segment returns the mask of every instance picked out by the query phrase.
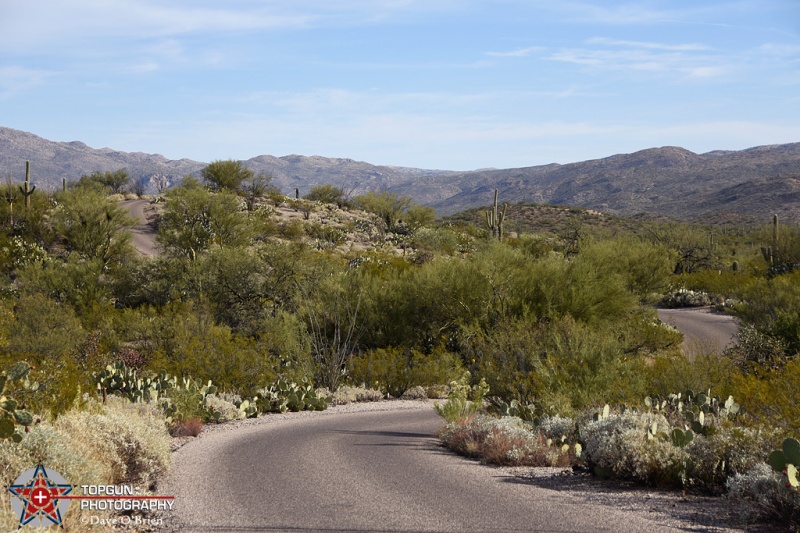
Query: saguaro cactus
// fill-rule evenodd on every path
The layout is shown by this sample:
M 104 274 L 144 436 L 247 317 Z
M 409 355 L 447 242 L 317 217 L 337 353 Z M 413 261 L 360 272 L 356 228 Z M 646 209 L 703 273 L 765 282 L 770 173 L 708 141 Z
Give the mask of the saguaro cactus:
M 30 161 L 26 161 L 26 176 L 24 186 L 19 186 L 19 190 L 23 195 L 25 199 L 25 207 L 27 210 L 30 206 L 30 197 L 35 190 L 36 186 L 30 187 Z
M 17 195 L 12 183 L 10 176 L 7 180 L 7 184 L 4 196 L 9 205 L 10 227 L 14 228 L 14 221 L 13 204 L 17 199 Z
M 502 240 L 503 236 L 503 226 L 507 207 L 507 203 L 504 203 L 502 207 L 502 211 L 498 211 L 498 189 L 495 189 L 494 194 L 494 198 L 493 209 L 487 210 L 486 213 L 486 219 L 487 227 L 492 230 L 493 237 Z
M 773 218 L 773 249 L 777 249 L 778 242 L 779 222 L 778 215 L 774 213 Z

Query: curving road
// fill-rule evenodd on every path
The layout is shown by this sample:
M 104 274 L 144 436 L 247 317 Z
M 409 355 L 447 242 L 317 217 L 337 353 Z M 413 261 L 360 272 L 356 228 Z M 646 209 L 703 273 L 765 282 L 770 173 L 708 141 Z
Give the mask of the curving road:
M 708 307 L 700 308 L 657 309 L 659 319 L 663 322 L 673 325 L 684 335 L 683 349 L 688 358 L 693 358 L 697 355 L 707 353 L 722 354 L 725 347 L 735 342 L 738 325 L 737 320 L 732 316 L 715 312 Z
M 131 228 L 130 232 L 132 236 L 132 244 L 143 256 L 150 257 L 158 255 L 158 247 L 155 240 L 155 230 L 148 220 L 145 211 L 151 201 L 139 199 L 140 200 L 129 200 L 120 202 L 120 206 L 127 210 L 130 216 L 138 222 L 137 226 Z
M 645 506 L 609 501 L 601 483 L 593 487 L 594 498 L 579 488 L 550 487 L 547 483 L 531 483 L 497 468 L 484 468 L 440 448 L 433 434 L 443 425 L 429 403 L 384 402 L 348 413 L 349 406 L 318 413 L 263 417 L 247 427 L 204 435 L 177 451 L 171 475 L 158 492 L 175 496 L 174 511 L 166 516 L 164 528 L 173 531 L 217 532 L 310 531 L 343 532 L 475 532 L 479 531 L 612 532 L 708 531 L 707 526 L 697 525 L 702 509 L 690 510 L 694 521 L 664 515 L 649 502 Z M 680 496 L 673 493 L 662 506 L 673 515 Z M 647 502 L 653 492 L 643 488 L 635 497 L 636 503 Z M 712 523 L 716 518 L 705 516 Z

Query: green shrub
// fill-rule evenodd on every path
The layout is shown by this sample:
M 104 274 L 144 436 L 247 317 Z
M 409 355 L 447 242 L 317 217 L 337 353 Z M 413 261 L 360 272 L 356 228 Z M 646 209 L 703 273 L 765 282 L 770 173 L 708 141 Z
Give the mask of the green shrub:
M 587 461 L 596 474 L 602 477 L 610 477 L 632 480 L 652 485 L 681 487 L 681 474 L 685 463 L 686 453 L 684 449 L 674 445 L 668 436 L 673 428 L 662 415 L 636 412 L 629 410 L 619 414 L 612 413 L 608 416 L 586 423 L 580 427 L 580 435 L 584 445 L 584 453 Z M 656 430 L 654 438 L 648 438 L 655 423 Z
M 787 436 L 800 434 L 800 406 L 797 401 L 797 392 L 800 388 L 800 360 L 795 359 L 791 361 L 782 369 L 758 376 L 751 373 L 747 374 L 736 373 L 731 376 L 730 381 L 731 393 L 741 402 L 747 413 L 752 425 L 757 427 L 774 428 L 783 436 Z
M 607 397 L 619 402 L 632 401 L 642 397 L 647 389 L 644 373 L 646 366 L 644 357 L 636 353 L 626 354 L 618 336 L 605 329 L 578 323 L 567 316 L 560 319 L 532 324 L 523 320 L 499 324 L 487 333 L 470 333 L 462 344 L 463 358 L 474 361 L 476 376 L 485 378 L 495 396 L 506 402 L 516 400 L 524 404 L 533 403 L 544 413 L 568 416 L 587 406 L 603 403 Z
M 324 388 L 317 389 L 317 395 L 323 397 L 331 397 L 331 405 L 342 405 L 355 402 L 373 402 L 378 401 L 384 398 L 383 394 L 380 390 L 364 387 L 366 386 L 358 386 L 342 385 L 334 393 Z
M 734 426 L 730 424 L 723 424 L 709 436 L 697 435 L 686 447 L 688 458 L 688 486 L 710 493 L 720 494 L 725 491 L 728 480 L 737 475 L 745 474 L 757 465 L 763 463 L 766 450 L 770 447 L 772 435 L 754 429 Z
M 645 369 L 644 379 L 647 384 L 647 393 L 664 397 L 674 392 L 687 390 L 702 391 L 710 389 L 716 393 L 726 397 L 731 394 L 738 399 L 744 398 L 742 394 L 734 390 L 731 386 L 731 377 L 740 373 L 730 359 L 713 354 L 698 354 L 692 361 L 680 353 L 656 355 Z
M 470 385 L 471 377 L 469 371 L 464 371 L 459 379 L 450 382 L 447 401 L 441 404 L 437 401 L 434 405 L 435 411 L 446 420 L 449 422 L 456 422 L 462 419 L 471 417 L 483 411 L 483 398 L 489 393 L 489 388 L 484 379 L 474 385 Z
M 210 394 L 205 397 L 204 407 L 206 411 L 211 410 L 219 413 L 219 417 L 218 422 L 222 422 L 239 419 L 244 417 L 244 413 L 232 402 L 225 399 L 214 394 Z
M 339 208 L 344 207 L 347 203 L 344 189 L 330 184 L 321 184 L 312 187 L 309 193 L 304 196 L 304 199 L 323 203 L 336 204 Z
M 743 324 L 737 331 L 735 344 L 725 349 L 724 355 L 730 359 L 744 371 L 759 374 L 782 368 L 788 360 L 789 345 L 783 338 L 777 337 L 761 331 L 751 324 Z
M 399 347 L 373 349 L 353 358 L 349 366 L 351 383 L 367 383 L 394 397 L 399 397 L 410 388 L 416 386 L 427 386 L 447 383 L 459 377 L 463 371 L 459 358 L 441 347 L 427 354 L 417 350 Z
M 305 234 L 305 227 L 302 221 L 295 219 L 280 225 L 278 231 L 283 238 L 294 241 L 302 238 Z
M 283 413 L 287 411 L 296 412 L 306 410 L 318 411 L 325 410 L 331 402 L 332 398 L 319 395 L 312 385 L 308 383 L 307 379 L 303 378 L 300 382 L 295 382 L 279 379 L 267 388 L 259 390 L 256 400 L 259 410 L 264 413 L 269 412 Z

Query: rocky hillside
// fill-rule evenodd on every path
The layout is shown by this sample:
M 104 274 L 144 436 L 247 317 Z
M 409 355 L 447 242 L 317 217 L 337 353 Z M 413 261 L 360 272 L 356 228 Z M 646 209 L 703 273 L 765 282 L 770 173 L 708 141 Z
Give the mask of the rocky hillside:
M 24 176 L 25 160 L 31 160 L 34 181 L 51 188 L 60 187 L 64 176 L 69 182 L 96 171 L 113 171 L 124 169 L 133 177 L 167 177 L 172 184 L 189 174 L 198 175 L 208 162 L 200 162 L 187 159 L 171 160 L 157 154 L 131 153 L 118 151 L 107 148 L 94 149 L 81 142 L 52 142 L 32 134 L 0 126 L 0 179 L 12 178 L 18 181 Z M 246 166 L 258 173 L 263 172 L 273 177 L 273 183 L 287 193 L 292 193 L 298 187 L 303 195 L 313 186 L 324 183 L 333 183 L 356 195 L 372 190 L 391 188 L 406 181 L 450 174 L 453 172 L 379 166 L 347 159 L 292 155 L 281 157 L 262 155 L 245 161 Z
M 329 183 L 341 186 L 354 195 L 368 191 L 385 189 L 413 197 L 417 203 L 434 206 L 441 215 L 490 204 L 495 187 L 500 190 L 501 201 L 569 205 L 620 215 L 643 213 L 686 219 L 762 220 L 776 213 L 784 220 L 800 220 L 800 143 L 758 147 L 740 151 L 720 151 L 698 154 L 676 147 L 655 148 L 578 163 L 458 172 L 382 166 L 346 159 L 293 155 L 281 157 L 263 155 L 244 161 L 249 168 L 273 176 L 275 184 L 290 195 L 297 187 L 303 194 L 316 184 Z M 206 163 L 188 160 L 169 160 L 160 155 L 121 152 L 106 148 L 93 149 L 80 142 L 59 143 L 46 140 L 29 133 L 0 127 L 0 178 L 22 179 L 25 159 L 32 162 L 34 182 L 53 188 L 60 186 L 62 177 L 73 180 L 97 170 L 112 171 L 124 168 L 134 177 L 167 176 L 172 183 L 189 174 L 198 174 Z
M 464 173 L 444 177 L 443 182 L 457 184 L 459 192 L 445 199 L 429 201 L 441 212 L 454 212 L 491 202 L 494 188 L 498 188 L 502 199 L 511 202 L 520 201 L 580 206 L 605 212 L 624 215 L 643 213 L 659 214 L 686 219 L 734 214 L 760 219 L 775 213 L 787 219 L 800 220 L 800 143 L 760 147 L 741 151 L 698 154 L 676 147 L 657 148 L 580 163 Z

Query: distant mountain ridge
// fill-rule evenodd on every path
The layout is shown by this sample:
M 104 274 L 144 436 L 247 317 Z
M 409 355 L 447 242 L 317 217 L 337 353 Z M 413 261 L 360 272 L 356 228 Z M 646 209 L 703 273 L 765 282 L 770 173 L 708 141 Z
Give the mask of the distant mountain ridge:
M 275 184 L 288 194 L 299 188 L 302 195 L 316 184 L 329 183 L 341 186 L 353 194 L 384 189 L 413 197 L 416 202 L 436 207 L 441 215 L 490 204 L 494 188 L 499 189 L 501 201 L 574 205 L 622 215 L 650 213 L 685 219 L 708 219 L 729 214 L 763 220 L 775 213 L 787 220 L 800 220 L 800 143 L 756 147 L 739 151 L 718 150 L 699 155 L 679 147 L 648 148 L 637 152 L 570 164 L 553 164 L 511 169 L 486 169 L 464 172 L 373 165 L 348 159 L 293 155 L 280 157 L 261 155 L 242 162 L 257 173 L 264 172 L 272 176 Z M 167 176 L 174 183 L 187 174 L 197 175 L 207 163 L 186 159 L 170 160 L 160 155 L 117 151 L 109 148 L 94 149 L 81 142 L 53 142 L 23 131 L 0 127 L 0 178 L 20 181 L 24 173 L 24 161 L 31 160 L 33 180 L 47 188 L 60 187 L 62 176 L 71 181 L 97 170 L 114 171 L 123 168 L 133 177 Z

